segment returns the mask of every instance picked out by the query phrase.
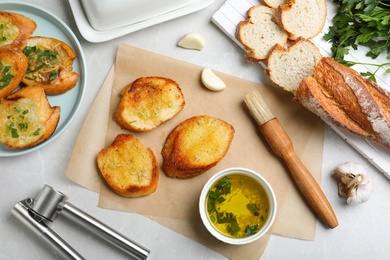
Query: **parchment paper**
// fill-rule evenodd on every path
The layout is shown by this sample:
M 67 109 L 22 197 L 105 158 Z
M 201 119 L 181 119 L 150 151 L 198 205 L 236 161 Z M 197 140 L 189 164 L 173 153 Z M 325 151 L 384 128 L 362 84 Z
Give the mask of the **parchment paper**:
M 249 245 L 236 247 L 222 243 L 213 238 L 202 225 L 198 210 L 198 200 L 202 187 L 213 174 L 222 169 L 229 167 L 245 167 L 255 170 L 268 180 L 276 193 L 278 204 L 277 218 L 269 233 L 299 239 L 314 240 L 316 217 L 299 193 L 282 161 L 271 152 L 261 135 L 257 131 L 256 126 L 243 103 L 243 95 L 257 89 L 262 95 L 273 114 L 277 116 L 291 138 L 298 155 L 318 182 L 321 176 L 322 155 L 324 124 L 315 116 L 291 101 L 292 95 L 284 91 L 214 71 L 228 86 L 223 92 L 212 92 L 203 87 L 200 78 L 202 67 L 123 44 L 118 49 L 115 67 L 108 76 L 88 116 L 79 136 L 66 174 L 70 179 L 83 186 L 96 192 L 100 192 L 99 207 L 132 212 L 141 214 L 230 258 L 251 259 L 258 259 L 263 252 L 269 239 L 269 235 Z M 120 197 L 110 190 L 101 180 L 96 164 L 97 152 L 111 144 L 117 134 L 129 131 L 123 130 L 112 120 L 112 116 L 120 99 L 119 91 L 137 78 L 145 76 L 161 76 L 173 79 L 179 83 L 186 99 L 186 105 L 182 112 L 169 121 L 148 132 L 140 133 L 130 132 L 146 146 L 153 150 L 161 166 L 161 150 L 168 134 L 177 125 L 189 117 L 203 114 L 218 117 L 232 124 L 235 129 L 235 136 L 229 151 L 219 164 L 205 173 L 192 179 L 182 180 L 168 178 L 160 166 L 160 181 L 156 192 L 148 196 L 134 199 Z

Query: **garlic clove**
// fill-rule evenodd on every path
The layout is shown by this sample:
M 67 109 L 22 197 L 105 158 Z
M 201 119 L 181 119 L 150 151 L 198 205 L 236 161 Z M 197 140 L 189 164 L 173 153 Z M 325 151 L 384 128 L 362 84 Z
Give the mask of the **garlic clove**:
M 207 67 L 202 70 L 201 76 L 201 80 L 205 87 L 213 91 L 221 91 L 225 89 L 226 88 L 226 84 L 209 68 Z
M 198 33 L 194 32 L 186 34 L 183 38 L 182 37 L 178 43 L 178 46 L 188 49 L 192 49 L 201 50 L 203 49 L 205 45 L 205 41 L 202 35 Z
M 365 202 L 368 200 L 373 190 L 373 184 L 371 175 L 368 173 L 366 168 L 362 165 L 358 163 L 354 162 L 347 162 L 337 166 L 334 170 L 334 174 L 335 174 L 338 180 L 339 195 L 346 198 L 346 202 L 350 205 L 354 205 Z
M 355 205 L 357 204 L 366 202 L 369 199 L 372 192 L 372 180 L 370 175 L 368 174 L 367 174 L 363 176 L 364 180 L 363 181 L 355 191 L 354 196 L 351 196 L 347 198 L 347 203 L 350 205 Z

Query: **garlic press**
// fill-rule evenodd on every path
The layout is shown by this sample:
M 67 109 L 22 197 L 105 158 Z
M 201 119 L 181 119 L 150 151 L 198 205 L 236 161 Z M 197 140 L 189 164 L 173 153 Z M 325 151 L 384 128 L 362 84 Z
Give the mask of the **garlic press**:
M 58 215 L 62 215 L 70 220 L 83 227 L 92 233 L 105 240 L 123 251 L 135 259 L 147 259 L 150 253 L 149 250 L 133 241 L 91 216 L 84 212 L 80 209 L 68 202 L 68 197 L 64 194 L 47 185 L 45 185 L 36 198 L 27 198 L 15 204 L 11 211 L 13 215 L 44 241 L 61 256 L 65 259 L 86 259 L 69 245 L 69 244 L 50 228 L 48 224 L 56 219 Z

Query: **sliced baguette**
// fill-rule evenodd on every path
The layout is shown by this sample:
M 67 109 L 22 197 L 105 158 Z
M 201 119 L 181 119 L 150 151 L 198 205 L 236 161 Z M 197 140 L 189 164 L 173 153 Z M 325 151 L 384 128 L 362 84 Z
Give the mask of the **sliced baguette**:
M 262 5 L 258 5 L 250 8 L 247 12 L 247 16 L 246 20 L 239 23 L 236 29 L 235 37 L 243 46 L 247 53 L 245 57 L 248 61 L 253 63 L 265 60 L 273 47 L 277 44 L 284 46 L 287 42 L 287 34 L 277 23 L 275 15 L 275 9 Z
M 33 20 L 23 15 L 17 13 L 2 11 L 0 11 L 0 24 L 1 26 L 0 31 L 0 35 L 2 39 L 0 42 L 0 48 L 4 48 L 22 50 L 25 46 L 27 41 L 36 29 L 37 25 Z
M 294 93 L 303 78 L 309 76 L 312 72 L 317 63 L 321 60 L 322 56 L 319 49 L 310 40 L 300 39 L 295 42 L 286 49 L 277 44 L 271 52 L 267 60 L 267 66 L 266 73 L 274 83 L 286 90 Z
M 290 0 L 285 4 L 279 5 L 277 14 L 279 22 L 281 26 L 289 35 L 289 40 L 296 40 L 301 37 L 307 39 L 313 38 L 319 34 L 323 28 L 325 24 L 327 15 L 327 9 L 326 0 Z
M 27 45 L 23 50 L 23 52 L 27 57 L 29 61 L 29 65 L 26 73 L 22 81 L 27 85 L 41 85 L 45 89 L 45 93 L 51 95 L 55 95 L 64 93 L 76 86 L 79 78 L 79 74 L 73 70 L 73 63 L 77 55 L 69 45 L 60 40 L 48 37 L 36 36 L 37 37 L 32 37 L 27 41 Z
M 162 150 L 163 164 L 162 164 L 165 174 L 169 177 L 183 179 L 191 178 L 201 174 L 215 166 L 227 153 L 234 136 L 235 131 L 233 126 L 223 120 L 213 117 L 203 115 L 191 117 L 180 124 L 169 134 Z
M 314 70 L 313 74 L 303 79 L 296 92 L 293 100 L 300 103 L 304 107 L 321 117 L 325 122 L 340 126 L 358 135 L 381 144 L 386 147 L 390 148 L 390 93 L 386 91 L 370 80 L 362 77 L 359 73 L 352 69 L 343 65 L 328 57 L 323 57 Z
M 38 86 L 32 86 L 30 87 L 25 87 L 1 100 L 0 101 L 0 142 L 11 148 L 26 148 L 41 143 L 53 134 L 58 124 L 60 117 L 60 107 L 56 106 L 52 107 L 49 103 L 42 87 Z
M 157 188 L 159 179 L 159 172 L 156 157 L 150 148 L 146 148 L 139 140 L 132 135 L 128 134 L 119 134 L 108 148 L 100 151 L 97 158 L 98 167 L 104 179 L 113 191 L 122 196 L 127 197 L 137 197 L 149 195 L 155 192 Z
M 19 51 L 7 49 L 0 48 L 0 99 L 4 98 L 15 90 L 19 85 L 22 79 L 27 67 L 27 60 L 25 56 Z
M 122 97 L 114 115 L 114 119 L 121 128 L 139 132 L 148 131 L 169 120 L 178 114 L 185 107 L 185 98 L 177 82 L 171 79 L 162 77 L 143 77 L 137 79 L 126 87 L 121 92 Z

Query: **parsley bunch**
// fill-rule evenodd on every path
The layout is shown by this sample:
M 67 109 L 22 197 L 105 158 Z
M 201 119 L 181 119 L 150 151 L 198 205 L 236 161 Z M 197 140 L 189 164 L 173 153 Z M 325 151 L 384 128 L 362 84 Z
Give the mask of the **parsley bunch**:
M 390 60 L 390 1 L 381 0 L 334 0 L 335 3 L 339 5 L 339 9 L 333 20 L 333 25 L 329 27 L 329 32 L 324 35 L 324 39 L 330 41 L 332 45 L 331 49 L 333 58 L 337 61 L 348 66 L 352 66 L 357 64 L 361 64 L 371 66 L 376 66 L 377 68 L 373 73 L 369 72 L 360 73 L 369 78 L 376 82 L 375 75 L 379 69 L 383 68 L 390 74 L 390 68 L 386 68 L 390 63 L 381 64 L 346 61 L 343 57 L 348 54 L 351 47 L 357 51 L 359 45 L 366 46 L 370 49 L 365 55 L 374 59 L 382 53 L 386 53 L 386 58 Z

